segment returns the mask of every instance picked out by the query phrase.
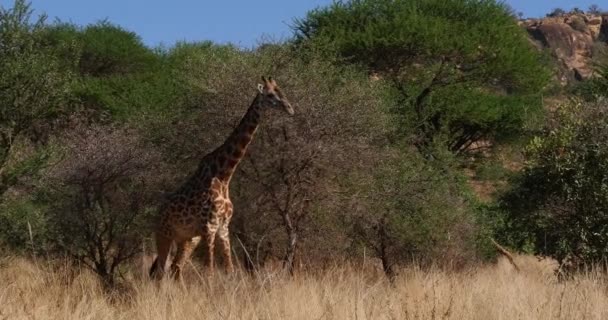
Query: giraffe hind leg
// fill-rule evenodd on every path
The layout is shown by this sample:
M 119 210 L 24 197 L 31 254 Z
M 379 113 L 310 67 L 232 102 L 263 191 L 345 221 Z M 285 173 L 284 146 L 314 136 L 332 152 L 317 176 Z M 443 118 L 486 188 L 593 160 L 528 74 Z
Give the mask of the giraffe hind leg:
M 165 266 L 172 243 L 172 239 L 169 238 L 157 232 L 156 236 L 157 256 L 152 265 L 149 273 L 151 278 L 161 279 L 163 277 L 164 271 Z
M 172 274 L 175 279 L 181 279 L 184 266 L 186 262 L 190 257 L 192 253 L 200 241 L 200 237 L 196 237 L 182 241 L 177 244 L 177 252 L 175 257 L 171 265 L 171 270 Z

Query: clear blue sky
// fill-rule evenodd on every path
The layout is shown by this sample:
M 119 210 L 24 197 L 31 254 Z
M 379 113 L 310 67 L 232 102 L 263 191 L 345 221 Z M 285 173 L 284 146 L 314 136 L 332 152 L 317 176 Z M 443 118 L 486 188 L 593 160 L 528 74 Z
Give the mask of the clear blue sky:
M 223 43 L 229 42 L 245 47 L 252 47 L 264 36 L 279 40 L 286 38 L 291 34 L 289 27 L 294 17 L 303 17 L 307 11 L 318 6 L 329 4 L 333 0 L 218 0 L 212 1 L 196 0 L 31 0 L 32 5 L 36 13 L 46 12 L 49 17 L 84 25 L 98 21 L 106 18 L 110 21 L 139 34 L 147 45 L 154 46 L 161 44 L 171 45 L 180 40 L 194 41 L 207 40 Z M 552 9 L 558 7 L 569 9 L 576 7 L 586 9 L 593 3 L 600 5 L 607 0 L 506 0 L 516 11 L 530 17 L 543 16 Z M 0 5 L 12 8 L 13 0 L 0 0 Z M 608 2 L 604 7 L 608 9 Z

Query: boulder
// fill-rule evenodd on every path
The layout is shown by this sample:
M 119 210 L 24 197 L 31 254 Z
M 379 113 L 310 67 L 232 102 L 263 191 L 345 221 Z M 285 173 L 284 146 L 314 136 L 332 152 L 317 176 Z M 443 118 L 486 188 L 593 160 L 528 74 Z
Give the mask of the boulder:
M 543 19 L 529 19 L 519 22 L 527 30 L 536 46 L 542 49 L 547 49 L 558 61 L 559 70 L 558 75 L 560 81 L 563 85 L 576 80 L 583 80 L 593 76 L 593 48 L 597 41 L 608 41 L 608 16 L 577 14 L 569 14 L 564 16 L 541 18 Z

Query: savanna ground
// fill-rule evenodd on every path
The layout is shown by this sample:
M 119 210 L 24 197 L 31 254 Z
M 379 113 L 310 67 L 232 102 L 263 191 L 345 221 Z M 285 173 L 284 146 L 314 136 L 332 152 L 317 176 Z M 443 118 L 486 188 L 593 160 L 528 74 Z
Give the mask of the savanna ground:
M 558 281 L 553 272 L 554 264 L 531 256 L 517 256 L 516 261 L 522 270 L 517 273 L 506 260 L 501 259 L 496 263 L 465 270 L 451 272 L 435 269 L 423 271 L 413 267 L 401 269 L 394 282 L 389 282 L 379 269 L 375 269 L 373 261 L 369 261 L 363 266 L 340 265 L 321 271 L 302 272 L 291 278 L 279 272 L 264 270 L 251 275 L 239 272 L 230 277 L 220 272 L 214 277 L 207 277 L 205 271 L 190 267 L 182 284 L 167 279 L 159 283 L 148 280 L 141 265 L 132 265 L 132 270 L 125 275 L 127 285 L 112 293 L 105 292 L 95 276 L 86 270 L 68 268 L 60 263 L 51 265 L 45 260 L 27 260 L 23 258 L 4 258 L 0 264 L 0 319 L 265 319 L 606 319 L 608 315 L 608 280 L 604 274 L 593 272 L 578 275 L 570 279 Z

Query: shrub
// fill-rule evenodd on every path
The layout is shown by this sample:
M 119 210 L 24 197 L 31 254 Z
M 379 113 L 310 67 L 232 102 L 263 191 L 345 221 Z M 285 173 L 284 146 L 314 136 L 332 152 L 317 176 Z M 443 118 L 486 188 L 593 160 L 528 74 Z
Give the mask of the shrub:
M 95 126 L 81 126 L 65 135 L 60 142 L 64 147 L 63 159 L 47 171 L 45 199 L 40 199 L 48 203 L 47 215 L 50 232 L 49 239 L 53 248 L 59 253 L 65 253 L 94 271 L 109 284 L 113 283 L 121 265 L 133 257 L 141 251 L 143 238 L 150 233 L 149 216 L 157 201 L 162 169 L 158 155 L 144 146 L 136 133 L 132 130 Z
M 583 82 L 577 86 L 573 88 L 574 93 L 578 95 L 584 99 L 588 101 L 594 101 L 599 98 L 603 98 L 608 97 L 608 62 L 596 66 L 596 76 L 590 79 Z
M 0 205 L 0 250 L 7 249 L 14 253 L 23 253 L 28 252 L 36 254 L 45 252 L 47 248 L 47 229 L 45 212 L 42 207 L 37 205 L 29 199 L 11 199 L 3 201 Z
M 112 24 L 107 21 L 103 21 L 96 24 L 89 25 L 83 29 L 78 36 L 82 44 L 82 49 L 79 66 L 81 74 L 96 77 L 100 77 L 114 75 L 121 75 L 144 72 L 152 69 L 157 61 L 157 56 L 149 49 L 145 46 L 138 35 L 133 32 L 127 31 L 120 27 Z
M 580 15 L 584 14 L 584 11 L 577 7 L 574 7 L 574 8 L 570 10 L 570 14 Z
M 554 8 L 548 15 L 547 13 L 547 17 L 560 17 L 566 15 L 566 11 L 564 9 L 558 8 Z
M 602 10 L 597 4 L 593 4 L 591 5 L 590 5 L 587 12 L 590 14 L 594 15 L 598 15 L 602 14 Z
M 546 127 L 542 134 L 533 139 L 527 151 L 529 160 L 524 171 L 508 193 L 502 198 L 502 206 L 506 212 L 507 229 L 504 233 L 520 247 L 532 243 L 536 254 L 553 257 L 561 263 L 574 269 L 602 262 L 608 257 L 608 215 L 608 177 L 606 173 L 608 166 L 608 124 L 607 118 L 608 104 L 606 100 L 593 103 L 575 103 L 563 105 L 557 110 L 554 118 Z
M 359 180 L 354 182 L 367 190 L 359 190 L 357 204 L 360 209 L 344 215 L 349 219 L 353 249 L 360 249 L 364 247 L 371 249 L 371 255 L 380 259 L 386 274 L 391 278 L 394 274 L 393 266 L 410 262 L 420 266 L 461 267 L 478 260 L 477 238 L 480 231 L 474 213 L 474 207 L 466 190 L 465 181 L 452 166 L 456 163 L 448 153 L 430 163 L 414 150 L 404 148 L 383 154 L 385 158 L 381 167 L 375 170 L 372 177 L 364 174 L 360 179 L 375 181 L 369 184 Z M 367 196 L 371 199 L 362 202 Z

